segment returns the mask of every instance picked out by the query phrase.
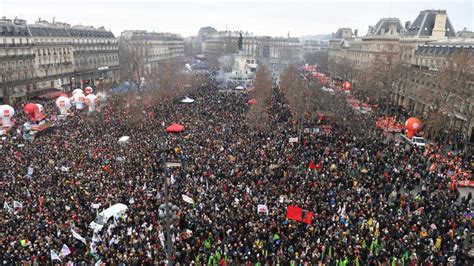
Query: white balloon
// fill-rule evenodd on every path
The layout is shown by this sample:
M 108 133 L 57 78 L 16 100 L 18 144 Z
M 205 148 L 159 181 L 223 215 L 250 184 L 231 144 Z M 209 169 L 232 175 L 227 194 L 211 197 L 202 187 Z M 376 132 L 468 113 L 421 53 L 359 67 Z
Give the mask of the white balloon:
M 85 95 L 81 92 L 79 92 L 73 95 L 73 101 L 75 105 L 77 110 L 83 109 L 83 106 L 85 102 Z
M 72 93 L 72 95 L 75 95 L 77 93 L 84 93 L 82 89 L 75 89 Z
M 0 105 L 0 117 L 2 120 L 2 125 L 3 127 L 7 127 L 11 126 L 11 118 L 14 116 L 15 112 L 13 107 L 9 105 Z
M 69 98 L 65 96 L 61 96 L 56 99 L 56 106 L 58 107 L 61 114 L 62 115 L 68 114 L 67 113 L 67 112 L 71 107 L 71 102 Z

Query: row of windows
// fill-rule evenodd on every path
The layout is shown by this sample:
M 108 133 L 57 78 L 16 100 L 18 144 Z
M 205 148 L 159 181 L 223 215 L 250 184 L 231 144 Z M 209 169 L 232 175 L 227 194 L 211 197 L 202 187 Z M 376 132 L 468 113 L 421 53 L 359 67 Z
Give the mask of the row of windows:
M 35 51 L 35 55 L 42 56 L 51 55 L 51 54 L 55 55 L 59 54 L 60 55 L 66 54 L 70 54 L 72 50 L 72 48 L 52 48 L 48 49 L 47 48 L 43 49 L 36 49 Z
M 21 60 L 17 61 L 8 61 L 3 63 L 3 69 L 7 70 L 13 70 L 22 68 L 25 66 L 34 66 L 34 60 Z
M 21 45 L 24 44 L 28 45 L 29 43 L 29 39 L 25 38 L 26 39 L 21 38 L 17 39 L 13 38 L 12 37 L 11 42 L 9 42 L 7 41 L 11 39 L 3 38 L 3 44 L 11 44 L 15 45 L 17 44 Z
M 112 63 L 117 63 L 118 61 L 118 56 L 105 56 L 107 57 L 97 58 L 88 58 L 78 59 L 76 62 L 77 65 L 82 66 L 87 65 L 102 66 L 106 66 L 111 64 Z

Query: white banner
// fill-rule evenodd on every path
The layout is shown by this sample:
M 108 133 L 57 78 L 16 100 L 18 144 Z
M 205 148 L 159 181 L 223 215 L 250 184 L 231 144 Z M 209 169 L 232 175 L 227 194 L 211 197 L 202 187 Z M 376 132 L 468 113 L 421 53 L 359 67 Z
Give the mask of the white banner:
M 298 137 L 293 137 L 295 138 L 289 138 L 289 143 L 293 143 L 298 142 Z
M 257 208 L 257 213 L 264 213 L 268 215 L 268 213 L 269 211 L 267 206 L 265 205 L 258 205 Z
M 195 203 L 193 199 L 190 197 L 184 194 L 182 194 L 182 199 L 186 202 L 190 204 L 194 204 Z

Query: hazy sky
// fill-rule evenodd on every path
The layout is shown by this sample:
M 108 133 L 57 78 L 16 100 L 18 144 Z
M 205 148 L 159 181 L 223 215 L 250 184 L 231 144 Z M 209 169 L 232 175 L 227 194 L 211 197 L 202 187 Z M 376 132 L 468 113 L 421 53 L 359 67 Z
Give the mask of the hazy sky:
M 121 31 L 129 29 L 140 29 L 161 32 L 169 32 L 176 33 L 186 36 L 196 35 L 200 27 L 207 26 L 212 26 L 219 30 L 225 30 L 226 26 L 231 30 L 243 30 L 259 35 L 286 36 L 289 31 L 292 36 L 310 35 L 336 32 L 339 27 L 350 27 L 354 29 L 359 29 L 360 34 L 365 34 L 369 25 L 375 25 L 378 20 L 383 17 L 398 17 L 402 22 L 413 21 L 421 10 L 430 9 L 446 9 L 449 17 L 456 30 L 461 30 L 465 27 L 471 30 L 474 28 L 474 20 L 473 16 L 474 0 L 308 0 L 299 0 L 293 1 L 276 0 L 272 1 L 266 0 L 242 1 L 228 0 L 85 0 L 0 0 L 0 16 L 11 18 L 17 17 L 25 19 L 30 23 L 34 23 L 39 17 L 50 21 L 55 17 L 56 21 L 66 22 L 72 25 L 79 24 L 96 26 L 104 26 L 112 31 L 115 35 L 119 35 Z

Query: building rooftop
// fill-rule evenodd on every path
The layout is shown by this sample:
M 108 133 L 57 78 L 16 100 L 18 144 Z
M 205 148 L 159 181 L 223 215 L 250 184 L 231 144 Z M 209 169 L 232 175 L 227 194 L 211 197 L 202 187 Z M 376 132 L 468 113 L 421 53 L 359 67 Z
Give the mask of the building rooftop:
M 29 36 L 29 33 L 26 25 L 26 21 L 17 19 L 13 20 L 13 21 L 4 17 L 0 19 L 0 36 Z
M 69 27 L 68 31 L 72 37 L 85 37 L 106 38 L 115 38 L 114 34 L 111 32 L 106 30 L 103 27 L 99 28 L 80 26 L 74 26 L 70 28 Z
M 408 28 L 404 36 L 421 37 L 428 37 L 432 36 L 433 29 L 435 25 L 436 16 L 439 14 L 446 16 L 445 30 L 445 37 L 455 37 L 456 33 L 449 19 L 445 10 L 425 10 L 420 12 L 420 13 L 414 21 Z
M 122 32 L 121 36 L 124 38 L 135 40 L 141 40 L 145 41 L 150 40 L 148 41 L 155 40 L 183 40 L 183 38 L 178 34 L 166 33 L 162 33 L 150 32 L 139 30 L 134 30 L 130 31 L 126 31 Z
M 403 35 L 405 31 L 403 26 L 398 18 L 381 18 L 374 27 L 370 26 L 367 35 L 370 36 L 398 36 Z

